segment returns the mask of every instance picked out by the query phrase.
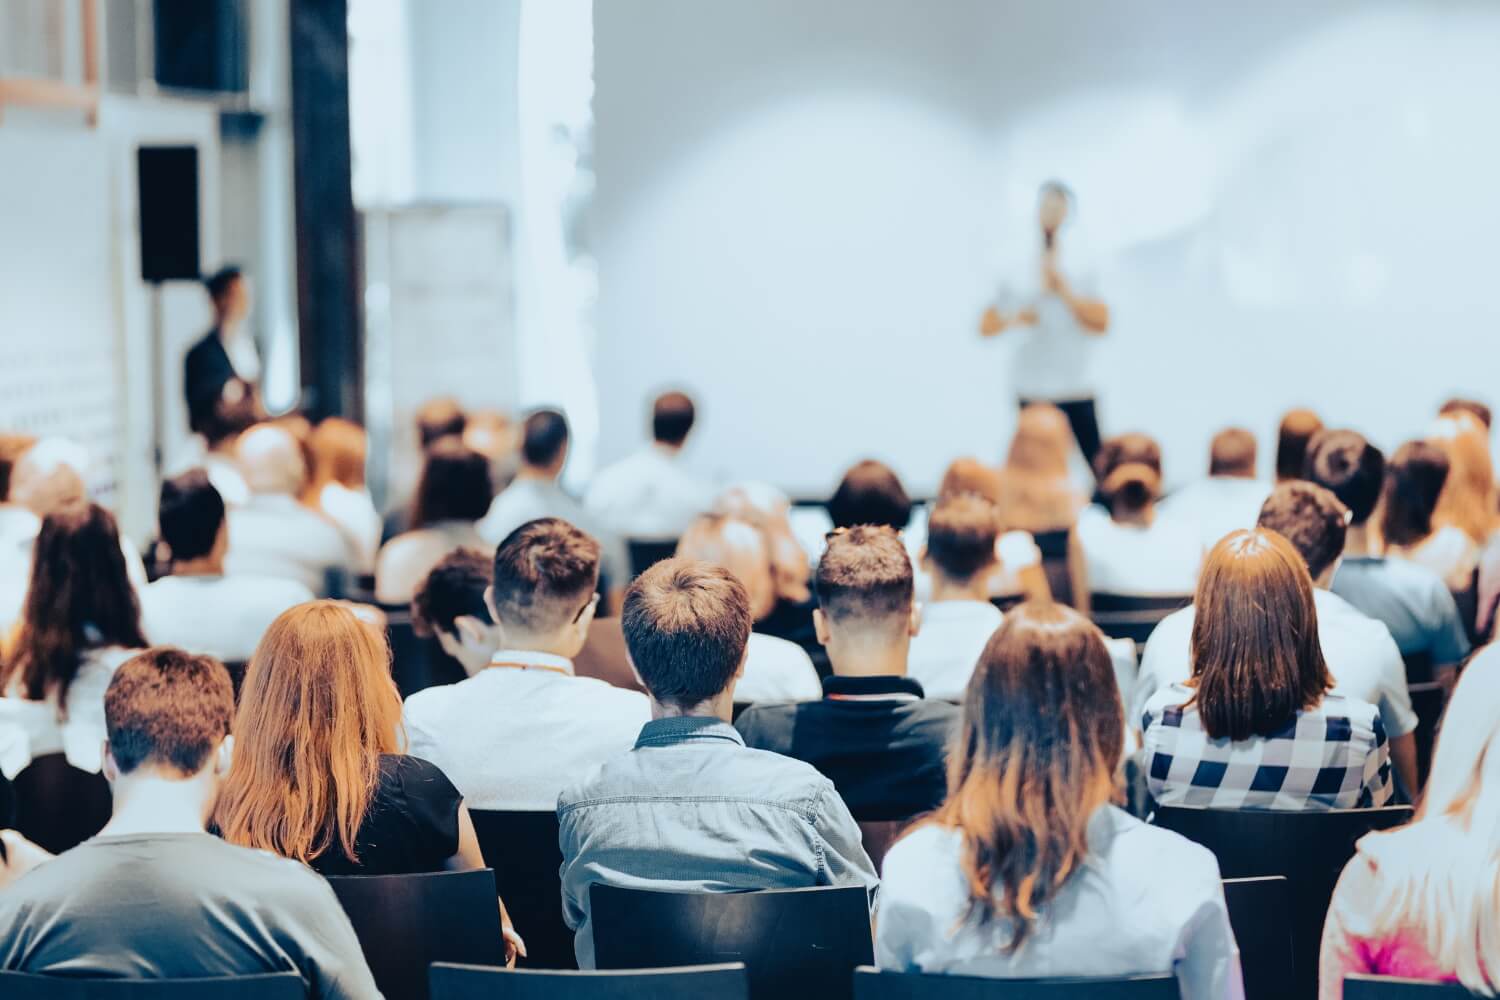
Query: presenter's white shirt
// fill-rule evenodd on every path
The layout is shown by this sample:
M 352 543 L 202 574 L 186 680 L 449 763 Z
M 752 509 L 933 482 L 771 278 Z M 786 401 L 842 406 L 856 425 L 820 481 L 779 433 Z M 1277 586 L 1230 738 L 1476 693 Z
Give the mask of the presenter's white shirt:
M 1054 401 L 1071 401 L 1091 398 L 1096 394 L 1094 365 L 1104 337 L 1081 326 L 1072 309 L 1060 297 L 1044 288 L 1040 254 L 1021 274 L 1021 280 L 998 296 L 1003 309 L 1033 308 L 1037 314 L 1036 324 L 1009 327 L 1000 339 L 1013 338 L 1015 346 L 1011 361 L 1013 389 L 1021 398 Z M 1057 267 L 1076 298 L 1097 299 L 1097 280 L 1060 246 Z
M 1188 521 L 1197 524 L 1203 549 L 1210 549 L 1227 534 L 1236 530 L 1254 528 L 1258 520 L 1260 510 L 1271 491 L 1271 484 L 1252 478 L 1215 476 L 1188 484 L 1163 499 L 1158 506 L 1159 512 L 1178 521 Z
M 1195 590 L 1203 549 L 1197 525 L 1189 521 L 1179 521 L 1158 510 L 1150 526 L 1117 523 L 1102 506 L 1092 505 L 1080 513 L 1076 531 L 1085 556 L 1088 583 L 1092 592 L 1136 596 L 1190 595 Z
M 712 487 L 691 474 L 685 467 L 679 452 L 654 444 L 601 470 L 591 484 L 585 498 L 585 507 L 603 527 L 621 538 L 659 540 L 679 538 L 691 521 L 711 508 L 715 499 Z
M 247 662 L 269 625 L 282 613 L 292 607 L 313 600 L 313 591 L 295 580 L 243 575 L 239 576 L 168 576 L 151 583 L 140 592 L 143 630 L 152 645 L 169 645 L 229 662 Z
M 104 694 L 116 670 L 139 651 L 117 647 L 103 647 L 85 652 L 66 697 L 65 712 L 60 713 L 55 697 L 34 701 L 22 697 L 18 686 L 13 683 L 0 699 L 0 772 L 12 779 L 36 758 L 61 752 L 72 766 L 96 774 L 102 769 L 102 749 L 106 734 L 104 711 Z
M 960 700 L 984 647 L 1003 619 L 1001 613 L 990 601 L 952 600 L 923 604 L 918 634 L 911 640 L 908 659 L 908 675 L 921 684 L 927 697 L 948 700 Z
M 816 701 L 822 697 L 822 686 L 813 663 L 804 649 L 795 643 L 779 637 L 751 632 L 747 646 L 747 657 L 744 673 L 734 690 L 734 700 L 739 703 L 789 701 Z

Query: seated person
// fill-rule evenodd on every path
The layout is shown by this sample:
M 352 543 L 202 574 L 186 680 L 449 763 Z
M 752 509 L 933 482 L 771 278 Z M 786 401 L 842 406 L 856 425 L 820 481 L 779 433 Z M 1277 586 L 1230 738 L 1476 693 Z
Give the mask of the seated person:
M 1302 479 L 1306 465 L 1306 453 L 1313 439 L 1324 427 L 1323 422 L 1316 413 L 1308 409 L 1298 408 L 1287 411 L 1278 428 L 1278 444 L 1275 459 L 1275 477 L 1277 484 Z
M 1400 446 L 1387 465 L 1380 507 L 1379 531 L 1386 555 L 1420 565 L 1437 574 L 1451 591 L 1464 591 L 1471 585 L 1480 554 L 1479 545 L 1461 529 L 1451 524 L 1439 524 L 1435 517 L 1451 471 L 1451 463 L 1447 454 L 1439 445 L 1426 441 L 1413 441 Z
M 1254 434 L 1244 428 L 1227 428 L 1214 436 L 1211 443 L 1208 477 L 1182 487 L 1163 500 L 1160 506 L 1163 514 L 1182 521 L 1191 521 L 1199 526 L 1201 544 L 1206 551 L 1229 532 L 1254 527 L 1261 507 L 1270 491 L 1271 485 L 1256 478 L 1257 444 Z
M 1100 493 L 1107 506 L 1088 506 L 1079 517 L 1077 531 L 1086 562 L 1087 579 L 1093 594 L 1140 596 L 1189 594 L 1193 591 L 1202 554 L 1202 545 L 1195 524 L 1178 521 L 1156 510 L 1162 479 L 1161 452 L 1157 441 L 1143 434 L 1124 434 L 1104 441 L 1094 463 Z
M 247 662 L 271 622 L 292 606 L 313 600 L 314 595 L 306 586 L 294 580 L 248 575 L 224 576 L 224 562 L 229 540 L 225 503 L 204 470 L 192 470 L 162 483 L 159 513 L 160 536 L 168 552 L 171 573 L 139 591 L 144 631 L 152 644 L 174 646 L 229 662 Z
M 574 674 L 572 659 L 584 645 L 597 605 L 601 547 L 595 540 L 564 520 L 544 517 L 519 526 L 502 541 L 493 557 L 492 582 L 484 599 L 492 625 L 471 613 L 462 627 L 472 647 L 493 649 L 485 665 L 465 681 L 415 692 L 405 701 L 404 718 L 410 753 L 433 762 L 452 780 L 472 808 L 488 810 L 549 810 L 555 808 L 561 788 L 631 746 L 651 711 L 645 696 Z
M 945 750 L 958 709 L 951 703 L 924 699 L 922 685 L 907 675 L 907 646 L 918 625 L 913 599 L 913 569 L 898 534 L 885 526 L 856 526 L 831 538 L 816 571 L 815 586 L 819 607 L 813 613 L 818 635 L 828 649 L 833 675 L 823 679 L 824 699 L 815 702 L 751 706 L 735 722 L 747 745 L 809 762 L 832 781 L 851 812 L 861 820 L 903 820 L 939 806 L 945 793 Z
M 911 641 L 909 668 L 911 676 L 921 684 L 929 697 L 960 700 L 982 650 L 1001 623 L 1002 615 L 989 598 L 989 580 L 997 568 L 998 522 L 994 506 L 979 496 L 959 495 L 940 500 L 933 508 L 928 520 L 926 546 L 921 559 L 931 580 L 931 596 L 921 609 L 921 629 Z
M 376 510 L 366 480 L 367 436 L 363 426 L 339 417 L 326 417 L 312 430 L 307 440 L 307 453 L 310 463 L 308 484 L 301 496 L 305 504 L 328 519 L 338 528 L 351 552 L 351 568 L 362 574 L 373 572 L 381 539 L 382 519 Z
M 446 555 L 429 572 L 413 596 L 411 607 L 413 629 L 418 636 L 435 638 L 445 653 L 460 664 L 470 678 L 487 667 L 503 640 L 490 614 L 485 596 L 493 580 L 493 559 L 476 548 L 461 548 Z
M 234 699 L 228 673 L 215 661 L 169 649 L 152 649 L 122 664 L 105 693 L 106 748 L 104 770 L 113 792 L 113 816 L 100 835 L 34 868 L 0 892 L 0 969 L 80 978 L 201 978 L 296 972 L 304 978 L 310 997 L 320 1000 L 379 1000 L 379 994 L 348 918 L 324 879 L 297 862 L 231 844 L 205 832 L 204 824 L 230 760 L 229 728 Z
M 564 919 L 576 933 L 575 950 L 581 969 L 594 968 L 593 932 L 589 920 L 589 888 L 593 883 L 674 891 L 734 891 L 826 885 L 862 885 L 873 891 L 879 881 L 861 842 L 860 830 L 830 780 L 806 763 L 747 747 L 730 722 L 736 683 L 744 669 L 752 616 L 747 591 L 726 569 L 676 557 L 651 567 L 631 585 L 624 602 L 623 629 L 633 666 L 650 694 L 652 720 L 641 729 L 635 747 L 570 785 L 558 799 Z
M 1080 512 L 1085 508 L 1086 498 L 1070 477 L 1070 460 L 1077 453 L 1074 437 L 1066 415 L 1056 407 L 1045 403 L 1031 403 L 1022 409 L 1005 460 L 997 474 L 995 498 L 1002 532 L 1024 531 L 1032 536 L 1066 534 L 1066 584 L 1057 587 L 1053 597 L 1087 613 L 1089 599 L 1086 562 L 1076 528 Z
M 1142 763 L 1152 797 L 1158 804 L 1233 809 L 1313 810 L 1382 806 L 1392 797 L 1391 766 L 1381 714 L 1372 704 L 1332 693 L 1334 685 L 1320 646 L 1312 580 L 1301 554 L 1276 532 L 1261 528 L 1229 534 L 1209 553 L 1195 598 L 1191 679 L 1159 690 L 1144 707 Z
M 1345 509 L 1329 491 L 1305 481 L 1291 481 L 1277 486 L 1263 508 L 1258 526 L 1285 537 L 1302 557 L 1314 586 L 1313 599 L 1320 646 L 1338 694 L 1377 706 L 1390 742 L 1390 755 L 1404 787 L 1413 795 L 1417 786 L 1415 732 L 1418 721 L 1408 692 L 1404 663 L 1388 629 L 1327 589 L 1337 572 L 1346 532 Z M 1147 703 L 1161 688 L 1191 679 L 1195 609 L 1191 606 L 1170 615 L 1157 625 L 1145 646 L 1127 717 L 1138 726 Z
M 1001 480 L 997 470 L 970 457 L 956 459 L 949 464 L 940 482 L 935 502 L 922 506 L 919 517 L 914 513 L 912 528 L 903 535 L 918 564 L 917 599 L 925 605 L 930 598 L 933 584 L 926 570 L 922 554 L 926 546 L 933 506 L 950 498 L 965 495 L 982 499 L 992 503 L 998 530 L 1000 519 Z M 987 575 L 990 596 L 1015 600 L 1045 600 L 1053 597 L 1046 573 L 1041 564 L 1042 555 L 1031 534 L 1026 530 L 1010 529 L 998 533 L 995 563 Z
M 695 420 L 695 404 L 685 393 L 673 391 L 657 396 L 652 408 L 652 445 L 601 470 L 593 479 L 585 499 L 585 506 L 615 537 L 651 540 L 676 540 L 694 518 L 712 509 L 715 491 L 687 469 L 681 455 Z
M 1307 454 L 1306 479 L 1331 491 L 1351 513 L 1341 561 L 1329 589 L 1361 612 L 1386 625 L 1404 658 L 1425 657 L 1433 669 L 1458 664 L 1469 654 L 1470 645 L 1455 600 L 1437 573 L 1401 559 L 1389 559 L 1375 552 L 1370 521 L 1381 491 L 1385 464 L 1383 454 L 1354 430 L 1332 430 L 1320 434 Z
M 490 461 L 455 438 L 443 438 L 433 444 L 425 454 L 423 469 L 410 512 L 410 529 L 387 542 L 380 550 L 376 566 L 375 598 L 384 605 L 398 605 L 411 600 L 418 584 L 443 557 L 461 547 L 487 548 L 476 527 L 493 500 Z
M 895 844 L 886 857 L 874 956 L 879 966 L 889 970 L 1009 978 L 1052 976 L 1094 977 L 1175 973 L 1184 1000 L 1239 1000 L 1243 995 L 1239 958 L 1214 855 L 1171 831 L 1147 825 L 1112 805 L 1124 733 L 1121 706 L 1100 632 L 1081 615 L 1060 605 L 1026 603 L 1011 612 L 984 650 L 965 696 L 949 777 L 949 798 L 937 813 Z

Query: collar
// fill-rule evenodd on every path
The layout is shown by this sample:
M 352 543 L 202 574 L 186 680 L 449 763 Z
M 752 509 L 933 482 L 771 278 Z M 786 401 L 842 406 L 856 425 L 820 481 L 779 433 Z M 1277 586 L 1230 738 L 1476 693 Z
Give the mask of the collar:
M 652 720 L 643 727 L 635 745 L 637 749 L 648 746 L 659 747 L 677 745 L 691 741 L 726 741 L 742 747 L 746 745 L 738 731 L 731 725 L 716 717 L 700 716 L 675 716 Z
M 909 676 L 851 676 L 829 675 L 822 680 L 824 699 L 843 701 L 890 701 L 905 702 L 921 700 L 926 693 L 919 682 Z
M 543 671 L 573 676 L 574 670 L 572 662 L 567 658 L 554 654 L 544 652 L 509 649 L 500 649 L 492 655 L 488 668 L 504 668 Z

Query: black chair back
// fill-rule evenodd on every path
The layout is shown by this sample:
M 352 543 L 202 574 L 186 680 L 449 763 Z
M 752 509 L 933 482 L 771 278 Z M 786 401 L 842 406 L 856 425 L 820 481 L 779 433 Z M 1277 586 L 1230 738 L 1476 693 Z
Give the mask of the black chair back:
M 632 579 L 638 576 L 653 565 L 674 556 L 678 545 L 678 539 L 653 539 L 631 538 L 626 541 Z
M 1435 666 L 1431 654 L 1426 651 L 1402 655 L 1408 684 L 1426 683 L 1435 680 Z
M 1451 591 L 1459 614 L 1472 645 L 1478 645 L 1481 638 L 1478 627 L 1479 607 L 1479 585 L 1478 580 L 1479 572 L 1477 567 L 1464 590 Z
M 1077 606 L 1069 558 L 1070 528 L 1034 533 L 1033 538 L 1041 554 L 1041 565 L 1054 601 L 1073 607 Z
M 35 758 L 12 780 L 15 820 L 15 828 L 25 837 L 54 854 L 68 850 L 98 833 L 110 819 L 112 798 L 109 786 L 102 774 L 88 772 L 71 766 L 61 752 Z
M 573 934 L 564 923 L 561 899 L 559 829 L 555 811 L 469 811 L 484 858 L 494 868 L 496 885 L 519 935 L 526 941 L 528 955 L 523 964 L 530 968 L 577 969 Z
M 1096 592 L 1090 598 L 1090 617 L 1105 634 L 1113 638 L 1128 638 L 1143 646 L 1159 621 L 1192 603 L 1192 595 L 1125 595 Z
M 1399 978 L 1361 975 L 1350 975 L 1345 977 L 1343 991 L 1344 1000 L 1460 1000 L 1474 996 L 1459 984 L 1445 984 Z
M 597 967 L 604 969 L 645 968 L 743 961 L 748 969 L 751 997 L 778 1000 L 801 996 L 827 998 L 850 997 L 853 968 L 874 960 L 867 891 L 862 887 L 814 888 L 733 893 L 661 892 L 620 888 L 595 883 L 590 889 L 590 909 Z
M 466 679 L 467 673 L 458 661 L 447 655 L 436 638 L 417 636 L 412 623 L 409 609 L 390 607 L 384 609 L 387 619 L 387 632 L 392 654 L 392 674 L 403 699 L 426 688 L 454 683 Z
M 1270 875 L 1287 876 L 1292 896 L 1291 918 L 1294 988 L 1291 996 L 1313 997 L 1316 993 L 1318 954 L 1323 923 L 1333 889 L 1343 868 L 1354 855 L 1356 841 L 1369 832 L 1391 828 L 1408 822 L 1413 814 L 1409 805 L 1376 809 L 1320 811 L 1242 811 L 1179 807 L 1158 807 L 1153 822 L 1208 847 L 1218 859 L 1222 877 L 1231 879 Z
M 180 979 L 94 979 L 37 975 L 15 972 L 0 972 L 0 995 L 9 1000 L 306 1000 L 309 992 L 301 976 L 293 972 L 235 977 Z
M 1419 782 L 1424 786 L 1430 772 L 1433 753 L 1447 698 L 1447 690 L 1440 681 L 1409 684 L 1409 692 L 1413 709 L 1419 721 L 1414 735 L 1416 745 Z M 1408 790 L 1414 795 L 1417 790 Z
M 748 1000 L 748 981 L 743 963 L 663 969 L 608 971 L 517 970 L 435 963 L 430 969 L 431 1000 L 649 1000 L 698 1000 L 707 996 L 719 1000 Z
M 1294 989 L 1292 976 L 1293 954 L 1290 917 L 1293 904 L 1289 882 L 1283 875 L 1224 880 L 1223 886 L 1229 918 L 1239 948 L 1247 1000 L 1274 1000 L 1291 995 Z
M 328 881 L 350 919 L 379 990 L 386 996 L 421 999 L 427 996 L 429 965 L 436 961 L 499 965 L 504 963 L 504 947 L 493 872 L 488 868 L 468 871 L 379 876 L 330 877 Z
M 954 975 L 892 972 L 863 967 L 854 973 L 854 1000 L 1180 1000 L 1178 980 L 1173 975 L 1088 978 L 1005 979 Z
M 883 863 L 885 856 L 904 830 L 911 825 L 911 820 L 859 820 L 858 825 L 861 832 L 863 845 L 878 873 L 883 871 Z

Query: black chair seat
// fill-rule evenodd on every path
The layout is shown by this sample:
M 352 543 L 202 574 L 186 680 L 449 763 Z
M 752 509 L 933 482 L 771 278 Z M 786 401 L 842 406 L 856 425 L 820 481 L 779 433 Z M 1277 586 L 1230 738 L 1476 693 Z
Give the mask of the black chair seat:
M 108 783 L 102 774 L 88 772 L 72 766 L 60 752 L 35 758 L 11 782 L 16 829 L 28 839 L 54 854 L 66 851 L 98 833 L 109 820 L 112 808 L 112 797 Z
M 1350 975 L 1345 977 L 1343 994 L 1346 1000 L 1460 1000 L 1479 994 L 1472 994 L 1459 984 L 1444 984 L 1390 977 L 1358 975 Z
M 608 971 L 517 970 L 435 963 L 430 971 L 431 1000 L 700 1000 L 747 1000 L 748 981 L 743 963 L 663 969 Z
M 303 979 L 295 972 L 235 977 L 180 979 L 92 979 L 38 975 L 15 972 L 0 972 L 0 996 L 8 1000 L 306 1000 L 308 993 Z
M 882 971 L 871 968 L 860 968 L 854 974 L 854 1000 L 1178 1000 L 1180 994 L 1177 979 L 1173 975 L 1088 978 L 1067 977 L 1038 979 L 1017 979 Z
M 1276 1000 L 1291 995 L 1294 989 L 1292 975 L 1293 955 L 1290 917 L 1292 905 L 1290 884 L 1284 875 L 1224 880 L 1223 886 L 1229 918 L 1239 949 L 1247 1000 Z
M 577 969 L 572 933 L 564 923 L 561 899 L 559 829 L 555 811 L 502 811 L 470 810 L 470 814 L 484 858 L 494 869 L 497 888 L 518 933 L 525 940 L 529 956 L 521 962 L 528 968 L 557 969 Z
M 867 891 L 862 887 L 817 888 L 728 893 L 646 891 L 596 884 L 590 888 L 590 909 L 597 967 L 604 969 L 649 968 L 743 961 L 748 969 L 751 997 L 777 1000 L 798 997 L 849 998 L 853 968 L 874 960 Z
M 674 557 L 678 544 L 678 538 L 660 539 L 631 538 L 626 540 L 632 580 L 656 563 Z

